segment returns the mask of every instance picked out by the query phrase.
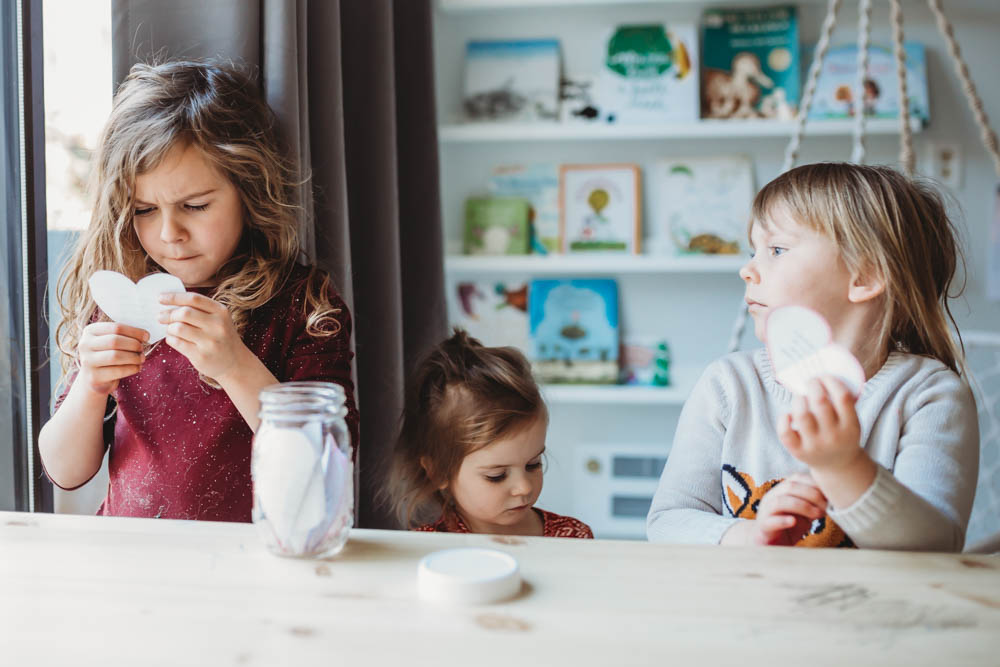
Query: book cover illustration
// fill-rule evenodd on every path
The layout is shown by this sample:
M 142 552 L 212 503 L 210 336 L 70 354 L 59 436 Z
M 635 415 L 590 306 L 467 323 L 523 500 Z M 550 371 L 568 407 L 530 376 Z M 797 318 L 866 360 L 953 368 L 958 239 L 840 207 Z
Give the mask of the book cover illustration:
M 464 253 L 472 255 L 528 254 L 529 249 L 530 232 L 529 228 L 530 212 L 530 203 L 524 198 L 472 197 L 466 200 L 464 238 Z
M 562 246 L 564 252 L 604 252 L 638 254 L 640 250 L 640 218 L 639 169 L 637 165 L 624 164 L 610 165 L 565 165 L 561 166 L 560 183 Z
M 695 121 L 698 117 L 698 99 L 696 30 L 694 26 L 666 26 L 662 24 L 618 26 L 607 40 L 603 58 L 593 90 L 595 110 L 590 117 L 600 117 L 607 123 L 634 124 Z M 587 113 L 571 108 L 567 113 L 572 117 L 587 117 Z
M 463 108 L 466 119 L 473 121 L 520 121 L 525 122 L 557 120 L 559 115 L 560 50 L 558 41 L 553 39 L 496 41 L 488 40 L 467 42 L 466 49 L 463 98 Z
M 453 283 L 449 292 L 449 311 L 451 324 L 464 329 L 487 346 L 513 346 L 528 354 L 529 350 L 528 283 L 522 281 L 470 281 Z
M 541 254 L 556 253 L 560 251 L 559 244 L 559 165 L 552 163 L 536 163 L 536 164 L 500 166 L 494 169 L 487 187 L 493 196 L 526 198 L 530 203 L 531 238 L 530 243 L 532 253 Z
M 796 9 L 793 5 L 766 8 L 726 9 L 708 9 L 703 15 L 702 36 L 701 117 L 706 118 L 772 118 L 786 120 L 794 119 L 799 101 L 799 44 Z
M 747 156 L 723 156 L 709 158 L 695 157 L 660 160 L 647 168 L 647 186 L 649 201 L 646 244 L 650 254 L 673 255 L 691 253 L 718 254 L 739 254 L 746 250 L 746 232 L 754 190 L 752 163 Z
M 620 353 L 620 383 L 624 385 L 665 387 L 671 385 L 670 374 L 670 366 L 671 356 L 669 346 L 665 340 L 646 337 L 638 337 L 632 336 L 622 341 Z
M 844 119 L 853 117 L 860 105 L 866 115 L 876 118 L 898 118 L 900 104 L 895 56 L 891 47 L 872 45 L 869 50 L 869 61 L 862 99 L 859 106 L 856 91 L 858 69 L 856 44 L 830 48 L 824 60 L 817 83 L 816 93 L 809 114 L 809 119 Z M 904 47 L 909 105 L 909 115 L 918 118 L 926 124 L 930 119 L 925 54 L 923 45 L 916 42 L 905 42 Z
M 529 310 L 532 366 L 541 381 L 552 383 L 585 383 L 614 384 L 618 381 L 619 335 L 619 312 L 617 282 L 612 279 L 576 279 L 572 280 L 533 280 L 529 289 Z

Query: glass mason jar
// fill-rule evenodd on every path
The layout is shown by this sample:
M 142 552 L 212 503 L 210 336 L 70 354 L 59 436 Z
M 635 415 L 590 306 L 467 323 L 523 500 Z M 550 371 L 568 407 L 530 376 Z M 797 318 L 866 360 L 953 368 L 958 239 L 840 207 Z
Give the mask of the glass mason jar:
M 251 465 L 253 488 L 253 521 L 267 547 L 275 554 L 298 557 L 326 557 L 338 553 L 346 542 L 353 523 L 354 497 L 354 478 L 350 437 L 344 418 L 347 414 L 345 392 L 340 385 L 327 382 L 289 382 L 265 387 L 259 394 L 261 423 L 253 439 Z

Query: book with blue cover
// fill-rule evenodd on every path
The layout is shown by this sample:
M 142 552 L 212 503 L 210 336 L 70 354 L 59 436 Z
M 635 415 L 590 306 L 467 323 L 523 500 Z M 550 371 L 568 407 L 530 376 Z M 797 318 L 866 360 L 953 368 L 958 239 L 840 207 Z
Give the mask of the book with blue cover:
M 520 40 L 478 40 L 467 42 L 466 50 L 463 95 L 463 107 L 465 118 L 474 121 L 520 121 L 525 122 L 557 120 L 559 115 L 560 49 L 558 39 L 524 39 Z
M 552 383 L 580 383 L 617 384 L 619 372 L 619 307 L 617 282 L 612 279 L 572 279 L 560 280 L 546 279 L 532 281 L 529 290 L 530 356 L 534 371 L 541 381 Z

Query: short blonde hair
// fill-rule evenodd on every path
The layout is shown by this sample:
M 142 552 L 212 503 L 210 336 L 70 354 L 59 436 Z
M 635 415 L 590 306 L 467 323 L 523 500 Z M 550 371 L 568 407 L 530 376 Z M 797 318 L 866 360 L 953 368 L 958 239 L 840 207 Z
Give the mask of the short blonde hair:
M 896 350 L 936 358 L 958 374 L 964 355 L 960 336 L 957 341 L 951 334 L 949 323 L 958 331 L 947 300 L 961 294 L 964 284 L 952 295 L 950 291 L 959 261 L 963 261 L 954 225 L 949 218 L 941 194 L 929 183 L 909 178 L 892 168 L 841 163 L 819 163 L 800 166 L 777 177 L 761 189 L 753 201 L 750 225 L 764 225 L 777 208 L 783 207 L 796 221 L 835 240 L 846 266 L 852 271 L 874 271 L 885 283 L 884 312 L 878 335 L 888 351 Z

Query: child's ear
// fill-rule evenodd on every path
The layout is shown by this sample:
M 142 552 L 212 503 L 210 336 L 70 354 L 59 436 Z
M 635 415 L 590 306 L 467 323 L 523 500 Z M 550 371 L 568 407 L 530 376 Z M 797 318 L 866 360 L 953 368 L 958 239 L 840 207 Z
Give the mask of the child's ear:
M 420 459 L 420 464 L 423 469 L 429 480 L 433 481 L 434 479 L 433 469 L 430 460 L 427 456 L 421 456 Z M 442 490 L 448 486 L 447 481 L 437 487 Z
M 885 282 L 879 272 L 873 267 L 870 266 L 861 271 L 854 272 L 852 275 L 848 295 L 849 300 L 853 303 L 861 303 L 869 301 L 882 295 L 885 290 Z

